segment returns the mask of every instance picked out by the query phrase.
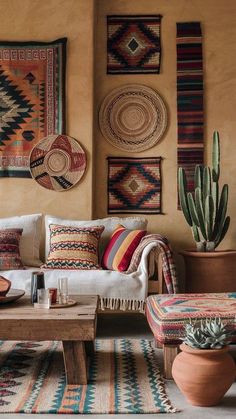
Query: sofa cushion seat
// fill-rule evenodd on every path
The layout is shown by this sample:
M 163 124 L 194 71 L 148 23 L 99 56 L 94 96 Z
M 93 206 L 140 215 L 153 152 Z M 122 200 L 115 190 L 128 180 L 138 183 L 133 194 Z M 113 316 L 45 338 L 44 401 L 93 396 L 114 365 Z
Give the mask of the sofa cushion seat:
M 140 263 L 138 267 L 137 271 L 127 274 L 118 271 L 102 270 L 80 270 L 42 269 L 45 275 L 45 283 L 46 287 L 58 287 L 58 277 L 68 277 L 69 289 L 69 294 L 74 294 L 89 295 L 94 294 L 100 296 L 101 307 L 104 308 L 128 310 L 136 310 L 143 311 L 148 289 L 149 263 L 149 255 L 155 244 L 151 244 L 144 249 Z M 12 288 L 16 288 L 25 290 L 26 294 L 30 294 L 31 280 L 31 272 L 36 271 L 35 267 L 26 267 L 25 270 L 2 271 L 1 275 L 12 282 Z

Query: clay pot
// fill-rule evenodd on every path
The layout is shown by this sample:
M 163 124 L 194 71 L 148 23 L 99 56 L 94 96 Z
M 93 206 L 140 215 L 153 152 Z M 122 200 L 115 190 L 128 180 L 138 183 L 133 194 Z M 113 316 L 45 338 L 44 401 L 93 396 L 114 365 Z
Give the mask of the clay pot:
M 234 292 L 236 285 L 235 277 L 236 267 L 236 251 L 232 250 L 227 251 L 202 252 L 192 251 L 183 251 L 179 253 L 184 257 L 185 267 L 185 289 L 187 293 L 207 293 Z
M 174 361 L 172 369 L 172 375 L 177 385 L 186 398 L 192 405 L 201 406 L 213 406 L 219 403 L 236 378 L 236 367 L 233 359 L 228 353 L 228 346 L 226 346 L 221 349 L 194 349 L 185 344 L 181 344 L 180 347 L 181 351 L 177 356 Z

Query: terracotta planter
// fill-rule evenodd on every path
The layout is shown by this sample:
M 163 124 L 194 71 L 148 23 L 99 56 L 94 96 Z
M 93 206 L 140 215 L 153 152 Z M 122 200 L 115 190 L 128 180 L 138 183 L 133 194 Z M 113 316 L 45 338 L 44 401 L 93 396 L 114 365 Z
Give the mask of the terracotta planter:
M 236 289 L 236 279 L 235 275 L 236 269 L 236 251 L 232 250 L 227 251 L 202 252 L 192 251 L 183 251 L 179 253 L 184 257 L 185 267 L 185 288 L 187 293 L 228 292 L 234 292 Z
M 181 351 L 177 356 L 174 361 L 172 369 L 172 375 L 177 385 L 186 398 L 192 405 L 201 406 L 213 406 L 219 403 L 236 378 L 236 367 L 233 359 L 228 353 L 228 348 L 227 346 L 221 349 L 211 349 L 207 350 L 199 349 L 194 349 L 182 343 L 180 346 Z

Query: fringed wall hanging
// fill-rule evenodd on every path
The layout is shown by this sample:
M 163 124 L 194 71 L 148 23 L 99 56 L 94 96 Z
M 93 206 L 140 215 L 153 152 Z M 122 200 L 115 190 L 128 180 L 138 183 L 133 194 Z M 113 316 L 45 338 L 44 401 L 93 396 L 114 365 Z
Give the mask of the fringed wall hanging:
M 64 119 L 65 115 L 64 104 L 65 92 L 64 87 L 65 81 L 66 39 L 62 38 L 52 42 L 0 42 L 0 106 L 1 110 L 0 127 L 0 177 L 19 177 L 30 178 L 29 159 L 30 152 L 40 139 L 51 134 L 63 133 L 65 129 Z
M 202 35 L 200 22 L 187 22 L 183 23 L 177 23 L 177 105 L 178 127 L 178 167 L 184 167 L 187 177 L 188 191 L 193 191 L 194 181 L 194 172 L 196 164 L 203 164 L 204 156 L 203 131 L 203 69 L 202 46 Z
M 136 158 L 114 157 L 108 157 L 108 213 L 132 213 L 153 214 L 157 214 L 161 213 L 161 157 L 149 158 Z
M 139 16 L 107 16 L 107 74 L 126 74 L 130 73 L 135 74 L 154 73 L 158 74 L 160 71 L 161 47 L 160 38 L 161 15 Z

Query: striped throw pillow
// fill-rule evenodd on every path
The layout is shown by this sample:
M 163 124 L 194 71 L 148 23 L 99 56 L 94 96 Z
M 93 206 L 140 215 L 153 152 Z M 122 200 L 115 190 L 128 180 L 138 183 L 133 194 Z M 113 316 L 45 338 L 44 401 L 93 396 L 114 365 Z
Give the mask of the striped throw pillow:
M 21 259 L 19 249 L 20 240 L 23 230 L 24 229 L 11 228 L 13 229 L 4 229 L 0 230 L 0 270 L 2 271 L 7 270 L 11 270 L 24 269 Z
M 49 229 L 50 227 L 50 250 L 47 261 L 41 268 L 56 269 L 78 269 L 82 270 L 97 269 L 101 268 L 98 263 L 98 246 L 100 237 L 104 229 L 104 226 L 86 227 L 74 227 L 50 224 Z
M 120 271 L 126 271 L 128 268 L 133 254 L 135 250 L 146 233 L 146 231 L 142 230 L 134 230 L 126 229 L 123 225 L 118 225 L 113 233 L 109 242 L 104 252 L 102 259 L 102 267 L 105 269 Z

